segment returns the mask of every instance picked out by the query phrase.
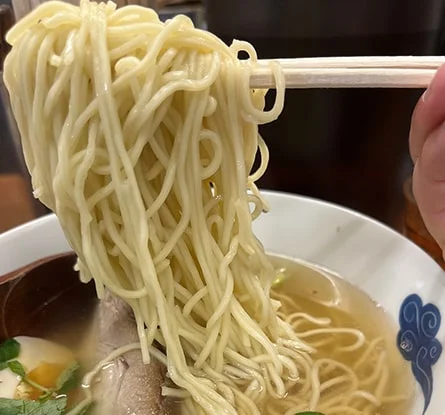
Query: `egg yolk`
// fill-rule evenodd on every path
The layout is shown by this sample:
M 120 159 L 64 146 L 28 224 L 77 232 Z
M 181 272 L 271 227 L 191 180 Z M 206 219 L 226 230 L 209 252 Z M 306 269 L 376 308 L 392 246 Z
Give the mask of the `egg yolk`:
M 58 379 L 66 368 L 66 365 L 55 364 L 53 363 L 42 362 L 40 365 L 27 374 L 28 379 L 41 386 L 48 389 L 56 389 Z M 20 399 L 35 400 L 41 397 L 44 393 L 39 389 L 34 387 L 27 383 L 22 382 L 17 389 L 15 398 Z
M 58 364 L 43 362 L 28 374 L 28 378 L 36 383 L 41 386 L 50 389 L 55 389 L 57 386 L 57 381 L 67 366 Z M 41 391 L 37 391 L 38 395 L 36 399 L 41 395 Z
M 28 374 L 28 378 L 38 384 L 44 387 L 49 389 L 57 387 L 57 381 L 67 366 L 58 364 L 42 362 L 42 363 Z

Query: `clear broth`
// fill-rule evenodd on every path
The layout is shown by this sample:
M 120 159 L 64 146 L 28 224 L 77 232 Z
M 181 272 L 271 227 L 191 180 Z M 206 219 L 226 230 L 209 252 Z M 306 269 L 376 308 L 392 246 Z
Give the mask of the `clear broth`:
M 344 280 L 329 273 L 322 274 L 314 268 L 290 259 L 276 256 L 271 258 L 280 275 L 279 280 L 274 287 L 275 292 L 284 293 L 293 298 L 299 308 L 316 317 L 328 317 L 342 327 L 359 328 L 370 340 L 383 336 L 390 369 L 389 387 L 386 394 L 412 396 L 414 381 L 408 364 L 404 361 L 396 347 L 396 326 L 389 316 L 363 292 Z M 10 311 L 3 316 L 3 337 L 26 335 L 45 338 L 66 346 L 76 353 L 84 372 L 93 367 L 96 362 L 97 340 L 95 333 L 95 317 L 98 301 L 95 294 L 94 284 L 85 285 L 79 282 L 77 274 L 73 272 L 63 276 L 63 290 L 49 294 L 50 288 L 48 276 L 42 278 L 43 283 L 24 279 L 15 284 L 16 292 L 24 293 L 17 296 L 17 301 L 4 301 L 3 309 Z M 346 358 L 336 354 L 335 345 L 331 344 L 326 348 L 321 348 L 314 358 L 329 357 L 337 359 L 349 366 L 357 359 L 357 354 L 353 352 Z M 387 404 L 371 415 L 405 415 L 409 412 L 410 400 L 400 404 Z M 31 292 L 44 300 L 37 308 L 26 309 L 24 300 Z M 20 324 L 5 324 L 19 314 L 21 309 L 23 314 L 20 318 Z M 71 404 L 80 399 L 82 395 L 79 391 L 70 397 Z M 50 277 L 60 281 L 61 275 L 55 275 Z M 0 291 L 1 295 L 12 297 L 9 293 Z M 285 310 L 291 312 L 296 310 Z
M 385 396 L 406 395 L 408 399 L 402 402 L 384 404 L 378 410 L 365 413 L 375 415 L 407 415 L 409 411 L 414 390 L 414 380 L 409 365 L 402 357 L 396 346 L 397 327 L 388 314 L 366 294 L 358 288 L 339 277 L 322 269 L 286 258 L 275 256 L 272 260 L 276 269 L 279 273 L 279 279 L 274 287 L 274 293 L 285 294 L 293 299 L 298 309 L 291 309 L 283 303 L 283 310 L 287 315 L 300 309 L 306 313 L 318 318 L 331 318 L 333 327 L 354 328 L 361 330 L 369 342 L 377 338 L 383 338 L 377 347 L 384 347 L 387 355 L 386 360 L 389 370 L 388 386 L 385 390 Z M 354 351 L 346 353 L 339 353 L 337 349 L 343 345 L 340 340 L 333 341 L 324 346 L 320 347 L 313 356 L 317 359 L 324 358 L 333 358 L 350 367 L 358 360 L 363 351 Z M 357 371 L 359 379 L 367 374 Z

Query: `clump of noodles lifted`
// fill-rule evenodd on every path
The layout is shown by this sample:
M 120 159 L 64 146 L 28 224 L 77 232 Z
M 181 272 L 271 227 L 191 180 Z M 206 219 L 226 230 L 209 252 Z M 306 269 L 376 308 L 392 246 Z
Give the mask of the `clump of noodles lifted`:
M 78 265 L 83 281 L 94 279 L 100 297 L 106 288 L 127 301 L 134 310 L 144 359 L 148 363 L 155 340 L 167 353 L 161 357 L 176 388 L 166 387 L 163 394 L 184 398 L 183 414 L 260 414 L 269 398 L 280 399 L 294 386 L 303 384 L 309 400 L 303 409 L 317 409 L 320 398 L 320 379 L 311 372 L 313 348 L 301 341 L 290 324 L 276 313 L 280 303 L 269 296 L 275 271 L 251 229 L 252 220 L 267 208 L 254 183 L 267 168 L 268 150 L 258 134 L 258 125 L 275 120 L 283 107 L 284 81 L 280 68 L 274 66 L 277 94 L 272 110 L 264 111 L 266 91 L 249 89 L 250 64 L 257 58 L 250 44 L 237 42 L 230 48 L 211 34 L 195 29 L 187 17 L 179 16 L 164 24 L 152 10 L 136 7 L 115 8 L 114 3 L 100 4 L 83 0 L 79 7 L 57 2 L 45 3 L 20 21 L 7 36 L 13 48 L 5 63 L 5 79 L 22 138 L 22 142 L 36 197 L 56 213 L 67 237 L 78 256 Z M 257 172 L 250 174 L 259 147 L 263 162 Z M 352 332 L 352 344 L 361 347 L 361 332 Z M 237 59 L 241 49 L 251 57 L 244 61 Z M 289 402 L 286 413 L 292 413 L 294 403 Z

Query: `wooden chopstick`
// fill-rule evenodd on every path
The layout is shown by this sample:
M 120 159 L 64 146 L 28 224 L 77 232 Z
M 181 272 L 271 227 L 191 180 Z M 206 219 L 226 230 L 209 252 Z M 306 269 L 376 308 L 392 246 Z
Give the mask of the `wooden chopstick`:
M 274 60 L 282 66 L 285 76 L 286 88 L 298 88 L 302 89 L 315 88 L 427 88 L 438 68 L 445 63 L 445 57 L 439 56 L 404 56 L 374 57 L 365 56 L 363 57 L 338 57 L 316 58 L 282 59 Z M 260 60 L 251 75 L 250 84 L 252 88 L 275 88 L 275 82 L 270 65 L 271 60 Z M 43 0 L 12 0 L 16 18 L 20 18 Z M 156 0 L 115 0 L 121 5 L 132 3 L 141 3 L 146 1 L 150 3 L 156 3 Z M 65 0 L 69 2 L 75 2 L 78 0 Z
M 349 57 L 260 60 L 253 72 L 251 78 L 251 88 L 275 88 L 275 82 L 270 65 L 271 60 L 277 62 L 282 66 L 286 80 L 286 88 L 298 88 L 302 89 L 315 88 L 427 88 L 438 68 L 445 63 L 445 57 L 437 56 L 418 57 L 414 56 L 398 56 L 394 57 Z
M 305 58 L 289 59 L 267 60 L 263 59 L 258 61 L 258 65 L 263 66 L 267 66 L 272 61 L 277 61 L 285 68 L 325 68 L 330 67 L 353 68 L 382 68 L 386 67 L 397 68 L 411 68 L 436 69 L 445 63 L 445 57 L 441 56 L 356 56 L 352 57 L 339 57 Z

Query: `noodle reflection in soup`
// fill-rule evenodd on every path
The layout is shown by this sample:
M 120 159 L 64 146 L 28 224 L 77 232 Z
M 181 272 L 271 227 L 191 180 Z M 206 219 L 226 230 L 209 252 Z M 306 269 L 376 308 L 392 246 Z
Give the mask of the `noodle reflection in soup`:
M 234 42 L 230 48 L 210 33 L 195 29 L 189 19 L 181 15 L 163 24 L 153 10 L 139 7 L 118 8 L 112 3 L 98 3 L 82 0 L 79 7 L 57 2 L 45 3 L 17 24 L 6 37 L 12 49 L 5 62 L 4 76 L 21 135 L 27 165 L 31 174 L 35 196 L 56 213 L 67 238 L 76 253 L 82 282 L 94 281 L 101 300 L 110 294 L 126 302 L 134 314 L 139 343 L 115 350 L 113 356 L 139 347 L 147 365 L 154 357 L 166 366 L 169 383 L 162 388 L 164 396 L 181 401 L 182 414 L 271 414 L 323 409 L 326 414 L 363 413 L 377 414 L 385 403 L 401 400 L 385 386 L 369 379 L 366 389 L 354 375 L 354 368 L 333 357 L 317 356 L 317 345 L 329 342 L 333 331 L 351 334 L 350 353 L 367 344 L 357 362 L 386 354 L 366 355 L 370 345 L 364 333 L 356 328 L 319 329 L 315 345 L 307 322 L 323 326 L 328 317 L 315 317 L 304 311 L 303 321 L 290 321 L 286 313 L 294 313 L 290 297 L 270 295 L 276 276 L 274 266 L 252 231 L 252 221 L 268 208 L 255 184 L 266 169 L 269 155 L 265 144 L 258 133 L 258 125 L 276 120 L 283 108 L 285 84 L 281 67 L 271 64 L 277 90 L 275 103 L 270 110 L 264 110 L 266 90 L 250 90 L 249 79 L 257 58 L 254 48 L 245 42 Z M 334 402 L 324 397 L 325 389 L 339 390 L 342 382 L 346 385 Z M 262 161 L 257 171 L 251 171 L 258 152 Z M 89 387 L 100 365 L 86 377 Z M 91 388 L 87 388 L 86 406 L 92 399 Z M 239 52 L 246 52 L 250 59 L 238 60 Z

